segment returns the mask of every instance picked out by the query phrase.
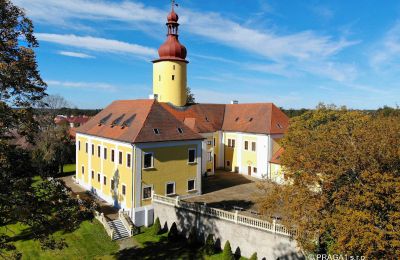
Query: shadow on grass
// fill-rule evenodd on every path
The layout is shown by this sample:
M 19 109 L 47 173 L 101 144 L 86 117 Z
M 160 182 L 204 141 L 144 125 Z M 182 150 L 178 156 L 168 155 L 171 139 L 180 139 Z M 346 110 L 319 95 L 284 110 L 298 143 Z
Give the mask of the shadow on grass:
M 204 259 L 203 254 L 200 246 L 191 247 L 187 245 L 186 240 L 182 239 L 176 242 L 169 242 L 166 237 L 161 237 L 159 242 L 152 242 L 148 241 L 143 244 L 143 247 L 139 248 L 132 248 L 121 250 L 113 255 L 118 259 Z

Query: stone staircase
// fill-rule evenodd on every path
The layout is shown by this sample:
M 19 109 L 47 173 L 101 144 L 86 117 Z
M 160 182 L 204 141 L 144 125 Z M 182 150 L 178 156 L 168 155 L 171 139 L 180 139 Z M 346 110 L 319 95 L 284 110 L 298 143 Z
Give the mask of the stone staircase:
M 119 240 L 124 239 L 129 237 L 129 232 L 123 224 L 121 220 L 119 219 L 111 221 L 108 222 L 109 227 L 114 231 L 113 241 L 114 240 Z

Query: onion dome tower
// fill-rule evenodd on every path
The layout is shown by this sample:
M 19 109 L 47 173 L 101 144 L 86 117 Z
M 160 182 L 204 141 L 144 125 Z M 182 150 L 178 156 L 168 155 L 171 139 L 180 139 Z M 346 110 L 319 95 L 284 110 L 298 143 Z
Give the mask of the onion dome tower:
M 187 52 L 186 48 L 178 41 L 178 29 L 179 25 L 178 21 L 179 17 L 174 11 L 175 1 L 172 1 L 172 7 L 170 12 L 167 17 L 167 40 L 162 44 L 158 50 L 159 58 L 153 61 L 153 96 L 160 102 L 168 102 L 176 106 L 185 106 L 187 99 L 186 95 L 187 81 L 187 65 L 188 61 L 186 60 Z

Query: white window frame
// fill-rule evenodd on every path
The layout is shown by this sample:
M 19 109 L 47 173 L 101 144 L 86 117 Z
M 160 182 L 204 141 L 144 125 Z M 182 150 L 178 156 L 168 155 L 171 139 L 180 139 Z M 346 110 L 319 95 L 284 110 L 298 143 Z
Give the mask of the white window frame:
M 196 164 L 197 162 L 197 152 L 196 148 L 189 148 L 188 151 L 188 164 Z M 195 151 L 194 152 L 194 161 L 192 162 L 189 161 L 190 156 L 189 155 L 191 150 Z
M 197 190 L 196 187 L 196 179 L 188 179 L 187 182 L 187 190 L 188 192 L 192 192 Z M 189 181 L 193 181 L 194 182 L 193 189 L 191 190 L 189 190 Z
M 121 194 L 122 196 L 126 196 L 127 187 L 123 182 L 121 185 Z M 124 189 L 125 186 L 125 194 L 123 193 Z
M 141 193 L 142 200 L 150 200 L 152 199 L 151 195 L 153 191 L 153 186 L 151 185 L 144 185 L 142 188 L 142 195 Z M 145 188 L 149 188 L 151 189 L 150 196 L 149 198 L 144 198 L 144 190 Z
M 251 144 L 251 151 L 256 152 L 257 148 L 257 143 L 254 141 L 252 141 Z M 254 145 L 254 151 L 253 148 L 253 143 Z
M 132 166 L 132 154 L 130 153 L 126 153 L 126 167 L 131 168 Z M 130 161 L 129 159 L 130 167 L 128 164 L 128 158 L 130 155 Z
M 154 167 L 154 152 L 144 152 L 143 157 L 143 167 L 141 168 L 146 169 L 153 169 Z M 146 154 L 150 154 L 152 155 L 151 160 L 151 166 L 149 167 L 145 167 L 144 163 L 145 161 L 145 155 L 148 155 Z
M 172 181 L 170 181 L 166 183 L 165 186 L 165 196 L 172 196 L 176 195 L 176 183 Z M 173 193 L 169 194 L 167 194 L 167 187 L 169 184 L 173 184 Z
M 118 163 L 119 165 L 123 165 L 123 151 L 118 151 Z
M 111 149 L 111 153 L 110 156 L 111 162 L 115 162 L 114 163 L 116 162 L 115 157 L 115 149 Z
M 85 165 L 82 164 L 81 167 L 81 175 L 85 175 Z
M 211 146 L 212 144 L 212 140 L 207 140 L 207 145 Z
M 249 148 L 249 141 L 245 140 L 244 143 L 244 150 L 247 150 L 248 152 Z M 247 142 L 247 146 L 246 148 L 246 144 Z
M 97 145 L 97 152 L 98 158 L 101 158 L 101 153 L 102 149 L 101 145 Z
M 212 152 L 210 151 L 208 152 L 207 153 L 207 161 L 210 162 L 212 161 Z
M 101 178 L 102 180 L 101 175 L 101 174 L 99 171 L 97 174 L 97 180 L 100 185 L 101 183 Z

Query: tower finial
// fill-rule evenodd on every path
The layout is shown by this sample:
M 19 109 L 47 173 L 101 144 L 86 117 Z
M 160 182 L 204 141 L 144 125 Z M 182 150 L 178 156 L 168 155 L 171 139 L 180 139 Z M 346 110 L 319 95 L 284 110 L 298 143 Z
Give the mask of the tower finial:
M 171 0 L 172 11 L 174 11 L 174 7 L 179 5 L 174 1 L 176 0 Z

